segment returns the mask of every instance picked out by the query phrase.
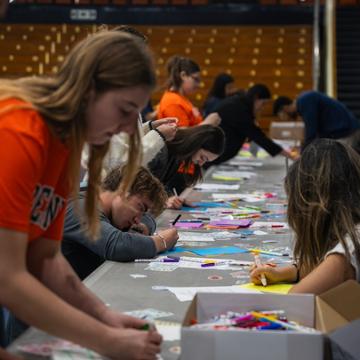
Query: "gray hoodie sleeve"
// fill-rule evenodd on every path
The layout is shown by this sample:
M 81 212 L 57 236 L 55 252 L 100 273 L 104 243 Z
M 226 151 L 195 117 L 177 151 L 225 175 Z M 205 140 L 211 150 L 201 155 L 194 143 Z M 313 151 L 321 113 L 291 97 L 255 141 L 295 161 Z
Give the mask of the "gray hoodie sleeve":
M 99 212 L 100 227 L 100 237 L 95 241 L 91 241 L 82 227 L 78 216 L 74 210 L 74 203 L 70 202 L 67 208 L 64 227 L 64 233 L 62 245 L 62 249 L 65 256 L 70 256 L 75 252 L 81 251 L 81 245 L 105 260 L 120 261 L 132 261 L 138 258 L 153 258 L 157 253 L 155 245 L 151 237 L 136 233 L 131 233 L 120 230 L 112 225 L 107 217 L 101 212 Z M 143 220 L 152 233 L 155 229 L 156 223 L 149 214 Z M 83 194 L 80 194 L 79 203 L 80 212 L 82 211 L 85 203 L 85 198 Z
M 95 242 L 86 241 L 83 245 L 95 253 L 107 260 L 116 261 L 133 261 L 138 258 L 151 258 L 157 255 L 155 244 L 150 236 L 146 236 L 136 233 L 124 232 L 116 228 L 109 222 L 102 219 L 101 222 L 101 237 Z

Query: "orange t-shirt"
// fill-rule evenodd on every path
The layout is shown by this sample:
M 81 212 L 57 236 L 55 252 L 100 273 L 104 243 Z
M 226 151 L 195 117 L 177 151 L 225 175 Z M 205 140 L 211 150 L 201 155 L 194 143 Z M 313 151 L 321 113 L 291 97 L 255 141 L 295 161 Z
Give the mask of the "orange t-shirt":
M 27 233 L 29 242 L 42 236 L 56 241 L 62 239 L 66 200 L 70 191 L 67 182 L 69 149 L 51 133 L 47 125 L 39 113 L 31 109 L 12 109 L 1 114 L 2 109 L 15 105 L 27 105 L 23 101 L 15 99 L 0 100 L 0 227 Z
M 176 92 L 170 91 L 166 91 L 162 97 L 158 109 L 158 119 L 169 117 L 174 117 L 178 118 L 178 127 L 191 127 L 197 125 L 203 121 L 203 119 L 198 109 L 185 97 Z

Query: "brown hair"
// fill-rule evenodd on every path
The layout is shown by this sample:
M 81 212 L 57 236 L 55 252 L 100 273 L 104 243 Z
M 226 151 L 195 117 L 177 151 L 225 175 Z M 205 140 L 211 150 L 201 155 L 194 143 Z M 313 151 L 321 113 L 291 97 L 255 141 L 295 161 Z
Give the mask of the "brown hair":
M 192 156 L 201 149 L 203 149 L 220 156 L 223 153 L 225 145 L 225 134 L 221 128 L 209 125 L 202 125 L 186 128 L 179 128 L 173 140 L 167 143 L 167 147 L 170 155 L 174 156 L 178 160 L 183 162 L 185 170 L 188 170 L 192 165 Z M 187 186 L 193 185 L 202 179 L 202 171 L 200 165 L 194 165 L 194 174 L 187 176 L 187 171 L 185 171 L 185 181 Z
M 360 222 L 360 157 L 353 149 L 334 140 L 326 139 L 319 139 L 314 141 L 306 147 L 300 159 L 291 166 L 285 180 L 285 187 L 288 198 L 288 206 L 287 215 L 289 224 L 295 233 L 295 243 L 294 254 L 302 274 L 306 274 L 313 270 L 324 258 L 325 254 L 339 243 L 345 248 L 347 257 L 351 256 L 345 238 L 348 237 L 354 246 L 357 259 L 360 263 L 360 244 L 356 227 Z
M 151 210 L 154 215 L 157 216 L 164 210 L 168 196 L 161 182 L 155 177 L 144 167 L 141 167 L 136 174 L 135 178 L 128 191 L 130 196 L 135 195 L 145 196 L 152 204 Z M 119 166 L 111 170 L 102 182 L 101 189 L 104 191 L 114 192 L 118 190 L 123 178 L 123 167 Z
M 94 89 L 98 95 L 107 91 L 122 88 L 137 86 L 146 86 L 152 89 L 155 85 L 155 74 L 152 56 L 145 44 L 134 36 L 117 31 L 102 31 L 89 36 L 74 47 L 62 65 L 58 73 L 50 77 L 29 77 L 16 80 L 0 80 L 0 100 L 12 97 L 21 99 L 28 103 L 20 108 L 33 108 L 41 114 L 53 132 L 70 146 L 71 153 L 69 163 L 69 182 L 74 194 L 78 189 L 81 151 L 85 141 L 87 125 L 85 115 L 90 90 Z M 86 212 L 89 224 L 89 231 L 93 236 L 97 233 L 99 226 L 96 206 L 97 202 L 102 160 L 108 148 L 108 143 L 101 146 L 90 146 L 89 179 Z M 140 162 L 141 152 L 141 140 L 138 130 L 131 138 L 130 144 L 128 165 L 123 184 L 124 188 L 128 187 L 132 180 Z M 3 113 L 11 110 L 17 107 L 3 109 Z
M 185 72 L 187 76 L 195 73 L 200 72 L 200 68 L 198 64 L 190 58 L 178 56 L 172 56 L 167 62 L 166 66 L 168 74 L 168 80 L 167 78 L 166 88 L 168 89 L 172 88 L 176 91 L 178 91 L 182 85 L 181 72 Z

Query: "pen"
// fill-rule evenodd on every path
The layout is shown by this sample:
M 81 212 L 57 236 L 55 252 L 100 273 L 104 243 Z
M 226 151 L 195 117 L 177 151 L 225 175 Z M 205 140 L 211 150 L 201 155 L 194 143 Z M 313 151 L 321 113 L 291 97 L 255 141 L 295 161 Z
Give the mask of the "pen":
M 209 267 L 217 265 L 213 262 L 209 262 L 207 263 L 203 263 L 202 262 L 201 267 Z
M 180 258 L 178 257 L 172 256 L 168 256 L 166 257 L 155 259 L 135 259 L 134 262 L 137 263 L 146 263 L 163 262 L 179 262 L 180 260 Z
M 174 188 L 172 189 L 175 196 L 178 197 L 179 197 L 177 192 L 176 189 L 177 188 Z
M 261 262 L 259 256 L 260 255 L 254 255 L 254 259 L 256 266 L 261 266 Z M 265 286 L 267 286 L 267 282 L 266 278 L 264 274 L 261 274 L 260 276 L 262 285 Z
M 173 227 L 175 225 L 182 215 L 183 214 L 179 214 L 174 220 L 172 223 Z
M 250 249 L 249 251 L 251 252 L 265 254 L 263 255 L 278 256 L 289 256 L 289 254 L 287 253 L 280 253 L 268 251 L 257 249 Z
M 189 219 L 191 220 L 181 220 L 178 222 L 183 223 L 201 223 L 204 221 L 200 220 L 195 220 Z

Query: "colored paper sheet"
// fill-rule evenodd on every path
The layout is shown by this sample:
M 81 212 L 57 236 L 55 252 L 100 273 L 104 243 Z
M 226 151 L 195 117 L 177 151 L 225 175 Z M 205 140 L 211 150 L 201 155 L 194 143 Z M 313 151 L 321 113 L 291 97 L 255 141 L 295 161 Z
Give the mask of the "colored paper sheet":
M 196 207 L 201 207 L 212 208 L 216 207 L 225 208 L 231 207 L 231 205 L 230 204 L 215 202 L 207 202 L 203 201 L 205 202 L 193 202 L 192 204 Z
M 283 294 L 287 294 L 290 290 L 292 288 L 293 284 L 275 284 L 266 286 L 256 285 L 251 283 L 247 283 L 247 284 L 240 285 L 240 287 L 246 289 L 250 290 L 254 290 L 263 292 L 267 292 Z
M 211 229 L 216 230 L 214 229 L 221 230 L 238 230 L 239 228 L 239 226 L 237 225 L 225 225 L 227 226 L 223 225 L 222 226 L 214 225 L 206 225 L 206 226 L 207 229 Z
M 203 213 L 207 212 L 208 208 L 206 207 L 181 207 L 181 209 L 180 210 L 185 212 L 198 213 Z
M 178 241 L 197 242 L 211 242 L 215 241 L 214 236 L 212 236 L 217 234 L 214 232 L 209 233 L 207 232 L 204 233 L 200 232 L 191 232 L 185 231 L 187 232 L 180 232 L 179 230 L 178 236 L 179 234 L 179 238 Z
M 249 251 L 246 249 L 242 249 L 238 247 L 234 246 L 226 246 L 224 247 L 207 248 L 195 249 L 191 249 L 190 251 L 195 254 L 201 256 L 206 256 L 221 255 L 226 254 L 245 253 Z
M 203 224 L 202 222 L 180 222 L 180 221 L 175 224 L 175 227 L 185 229 L 189 229 L 200 228 L 204 225 Z
M 212 175 L 213 180 L 214 179 L 225 180 L 233 181 L 245 179 L 249 179 L 252 177 L 256 176 L 256 173 L 247 171 L 224 171 L 218 170 L 220 171 L 215 171 Z
M 285 222 L 271 222 L 255 221 L 251 226 L 251 228 L 276 228 L 287 229 L 289 228 L 287 223 Z
M 165 252 L 162 252 L 161 255 L 173 255 L 179 253 L 187 252 L 192 251 L 192 248 L 178 247 L 176 247 L 172 249 Z
M 211 221 L 209 224 L 209 225 L 214 226 L 226 226 L 230 225 L 231 226 L 248 227 L 250 226 L 252 222 L 249 220 L 242 219 L 238 220 L 224 220 L 220 220 Z
M 130 311 L 124 312 L 124 314 L 138 318 L 145 320 L 154 320 L 160 318 L 172 316 L 175 314 L 171 312 L 168 312 L 152 308 L 147 308 L 145 309 L 134 310 Z
M 243 194 L 237 193 L 227 194 L 229 193 L 214 193 L 213 195 L 212 193 L 212 198 L 217 201 L 224 200 L 236 200 L 241 199 L 241 198 Z
M 208 183 L 204 183 L 200 184 L 197 184 L 195 187 L 196 190 L 207 191 L 224 190 L 237 190 L 241 187 L 240 186 L 239 184 L 235 184 L 229 185 L 230 184 Z
M 226 201 L 237 200 L 241 200 L 245 202 L 252 203 L 264 201 L 267 197 L 257 195 L 236 193 L 230 194 L 214 193 L 213 195 L 212 193 L 212 198 L 217 201 L 221 201 L 228 200 Z
M 251 159 L 246 159 L 237 157 L 232 159 L 226 164 L 233 166 L 246 166 L 257 167 L 261 167 L 263 166 L 263 162 L 259 161 L 251 161 Z

